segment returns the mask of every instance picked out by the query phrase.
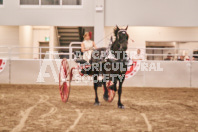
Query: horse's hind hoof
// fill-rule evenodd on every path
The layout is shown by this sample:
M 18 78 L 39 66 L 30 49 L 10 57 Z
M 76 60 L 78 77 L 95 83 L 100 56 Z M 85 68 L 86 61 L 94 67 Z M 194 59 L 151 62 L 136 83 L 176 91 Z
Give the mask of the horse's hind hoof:
M 118 108 L 121 109 L 125 109 L 124 105 L 118 105 Z
M 108 95 L 105 95 L 104 93 L 103 98 L 105 101 L 108 101 Z
M 95 101 L 94 106 L 100 106 L 100 102 L 96 102 Z

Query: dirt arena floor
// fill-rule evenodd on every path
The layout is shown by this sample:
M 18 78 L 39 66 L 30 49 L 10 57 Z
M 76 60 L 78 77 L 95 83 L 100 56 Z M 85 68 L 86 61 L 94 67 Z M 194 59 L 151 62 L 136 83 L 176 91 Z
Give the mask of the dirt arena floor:
M 103 93 L 103 89 L 99 87 L 99 95 L 101 106 L 94 106 L 94 91 L 92 87 L 81 87 L 73 86 L 71 91 L 69 100 L 66 104 L 61 101 L 59 94 L 58 86 L 20 85 L 0 85 L 0 132 L 7 132 L 9 131 L 14 132 L 70 132 L 68 131 L 77 132 L 124 132 L 128 131 L 137 132 L 145 132 L 149 131 L 158 132 L 198 132 L 198 89 L 179 89 L 147 88 L 123 88 L 123 92 L 122 101 L 126 108 L 122 109 L 117 109 L 117 95 L 112 103 L 105 102 L 102 97 Z

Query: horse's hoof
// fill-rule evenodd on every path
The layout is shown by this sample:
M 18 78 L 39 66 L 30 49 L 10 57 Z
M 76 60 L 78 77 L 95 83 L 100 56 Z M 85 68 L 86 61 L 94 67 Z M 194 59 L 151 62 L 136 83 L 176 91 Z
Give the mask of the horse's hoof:
M 96 102 L 95 101 L 94 106 L 100 106 L 100 102 Z
M 125 109 L 124 105 L 120 104 L 122 105 L 118 105 L 118 108 L 121 109 Z
M 105 95 L 104 93 L 103 98 L 105 101 L 108 101 L 108 95 Z

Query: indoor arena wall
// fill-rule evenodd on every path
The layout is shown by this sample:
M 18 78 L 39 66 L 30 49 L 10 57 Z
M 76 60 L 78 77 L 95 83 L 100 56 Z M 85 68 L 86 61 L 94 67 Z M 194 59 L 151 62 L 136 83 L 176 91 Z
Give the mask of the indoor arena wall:
M 135 74 L 134 76 L 130 78 L 125 80 L 124 85 L 126 87 L 194 87 L 198 87 L 197 76 L 198 72 L 197 68 L 198 66 L 198 62 L 190 62 L 168 61 L 170 62 L 164 61 L 143 61 L 140 63 L 147 63 L 149 67 L 146 69 L 141 66 L 139 70 Z M 22 60 L 12 59 L 10 64 L 8 59 L 5 69 L 0 73 L 0 83 L 23 84 L 45 84 L 43 85 L 49 84 L 58 85 L 59 69 L 61 60 Z M 78 76 L 80 75 L 76 76 L 78 72 L 74 72 L 74 76 L 72 81 L 72 85 L 77 85 L 92 86 L 92 80 L 91 82 L 92 77 L 84 78 L 84 77 L 79 80 Z M 69 64 L 70 64 L 70 68 L 78 65 L 72 60 Z M 159 72 L 152 68 L 153 65 L 157 66 L 159 64 L 158 68 L 160 68 Z M 39 75 L 40 71 L 42 73 L 42 77 L 40 79 Z

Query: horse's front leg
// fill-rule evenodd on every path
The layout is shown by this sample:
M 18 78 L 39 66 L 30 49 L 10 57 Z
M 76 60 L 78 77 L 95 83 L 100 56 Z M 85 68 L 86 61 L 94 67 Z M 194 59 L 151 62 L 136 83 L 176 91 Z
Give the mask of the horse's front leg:
M 95 101 L 94 105 L 100 105 L 100 103 L 98 97 L 97 91 L 98 85 L 98 75 L 94 75 L 93 79 L 94 83 L 93 81 L 94 85 L 95 95 Z
M 124 82 L 125 76 L 124 74 L 123 77 L 124 78 L 119 78 L 119 83 L 118 96 L 118 108 L 124 109 L 124 106 L 121 102 L 122 86 L 123 82 Z
M 103 78 L 103 82 L 102 80 L 103 84 L 104 90 L 105 91 L 103 97 L 104 100 L 107 101 L 108 101 L 109 96 L 108 95 L 108 90 L 106 86 L 106 82 L 107 82 L 106 78 Z

